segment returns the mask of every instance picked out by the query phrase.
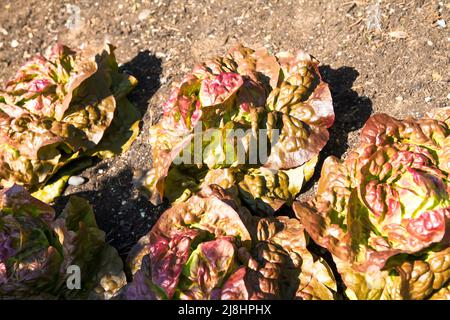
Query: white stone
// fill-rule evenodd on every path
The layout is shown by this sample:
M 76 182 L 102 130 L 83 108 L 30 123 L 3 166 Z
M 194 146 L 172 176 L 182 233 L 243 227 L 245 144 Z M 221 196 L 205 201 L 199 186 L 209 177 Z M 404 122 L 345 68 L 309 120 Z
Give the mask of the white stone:
M 81 185 L 85 183 L 85 178 L 78 176 L 71 176 L 68 181 L 68 184 L 73 186 L 77 186 Z
M 142 11 L 141 11 L 138 16 L 138 19 L 142 21 L 143 20 L 147 19 L 150 15 L 151 11 L 147 9 L 146 9 Z
M 446 21 L 444 19 L 440 19 L 436 21 L 436 23 L 439 27 L 444 28 L 446 27 Z

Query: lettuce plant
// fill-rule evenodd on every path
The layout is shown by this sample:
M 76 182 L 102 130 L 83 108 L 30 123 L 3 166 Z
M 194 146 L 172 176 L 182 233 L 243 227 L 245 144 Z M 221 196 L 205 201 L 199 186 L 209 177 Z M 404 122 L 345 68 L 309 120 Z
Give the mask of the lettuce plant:
M 183 202 L 179 203 L 164 212 L 148 234 L 141 238 L 130 254 L 128 260 L 133 276 L 133 281 L 123 288 L 118 297 L 125 299 L 300 299 L 334 299 L 336 286 L 333 274 L 326 262 L 310 253 L 306 248 L 307 242 L 303 228 L 299 221 L 284 216 L 263 218 L 252 216 L 246 208 L 239 205 L 233 196 L 217 185 L 212 185 Z
M 291 203 L 300 190 L 304 182 L 312 176 L 319 153 L 326 143 L 329 136 L 327 128 L 333 124 L 334 116 L 331 95 L 327 84 L 322 81 L 318 68 L 318 61 L 311 56 L 302 52 L 291 54 L 283 52 L 275 56 L 264 50 L 254 50 L 238 45 L 223 57 L 218 57 L 196 66 L 180 83 L 175 85 L 163 107 L 163 115 L 160 121 L 150 129 L 150 142 L 153 154 L 153 169 L 141 178 L 140 182 L 154 204 L 160 203 L 165 195 L 171 202 L 183 202 L 207 184 L 214 183 L 226 188 L 232 180 L 236 183 L 235 191 L 247 205 L 262 214 L 272 214 L 284 203 Z
M 376 114 L 369 119 L 362 130 L 359 146 L 349 153 L 344 162 L 332 157 L 325 160 L 316 197 L 307 203 L 294 203 L 294 210 L 313 240 L 331 252 L 347 289 L 347 297 L 354 299 L 421 299 L 449 297 L 450 261 L 449 242 L 450 210 L 449 185 L 448 181 L 450 160 L 450 108 L 436 109 L 419 120 L 413 119 L 397 120 L 385 114 Z
M 139 112 L 125 97 L 137 83 L 134 77 L 120 73 L 111 44 L 100 50 L 88 48 L 76 53 L 63 45 L 56 45 L 49 55 L 36 57 L 21 67 L 14 78 L 7 83 L 5 89 L 0 92 L 0 186 L 6 188 L 16 184 L 23 185 L 41 199 L 50 202 L 61 192 L 69 176 L 77 167 L 86 165 L 86 159 L 97 156 L 105 158 L 126 150 L 139 132 Z M 69 163 L 81 158 L 85 159 L 74 164 L 71 168 L 58 172 Z
M 51 207 L 31 196 L 23 187 L 16 185 L 10 188 L 0 191 L 0 299 L 107 299 L 113 297 L 126 282 L 125 276 L 122 270 L 122 262 L 116 250 L 105 243 L 105 233 L 98 229 L 92 209 L 86 200 L 78 197 L 71 197 L 61 216 L 55 219 L 55 212 Z M 70 266 L 78 266 L 80 273 L 80 288 L 70 288 L 67 283 L 71 281 Z

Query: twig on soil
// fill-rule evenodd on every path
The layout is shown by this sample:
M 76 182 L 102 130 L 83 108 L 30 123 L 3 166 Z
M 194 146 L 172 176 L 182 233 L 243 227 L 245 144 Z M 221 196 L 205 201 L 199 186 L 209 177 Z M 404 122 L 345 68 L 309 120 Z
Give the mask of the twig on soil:
M 347 27 L 351 28 L 357 25 L 361 22 L 362 22 L 363 18 L 359 18 L 359 19 Z
M 162 27 L 168 30 L 179 32 L 181 32 L 181 30 L 175 27 L 169 26 L 164 26 Z

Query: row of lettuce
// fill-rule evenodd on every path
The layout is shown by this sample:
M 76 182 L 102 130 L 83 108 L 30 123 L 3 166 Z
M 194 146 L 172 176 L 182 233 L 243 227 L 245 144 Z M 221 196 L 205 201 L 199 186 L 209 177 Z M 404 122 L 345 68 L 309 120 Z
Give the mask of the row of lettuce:
M 134 77 L 120 72 L 114 54 L 114 47 L 110 45 L 86 48 L 76 52 L 58 43 L 45 56 L 39 55 L 23 65 L 0 93 L 0 299 L 108 299 L 117 294 L 118 290 L 126 284 L 122 261 L 114 248 L 105 243 L 105 233 L 98 228 L 92 209 L 87 201 L 77 197 L 72 197 L 63 212 L 56 218 L 54 209 L 48 205 L 63 192 L 70 176 L 91 165 L 95 158 L 108 158 L 127 150 L 139 132 L 140 114 L 136 107 L 128 101 L 127 95 L 138 83 Z M 69 285 L 72 267 L 76 267 L 73 281 L 75 288 Z
M 138 82 L 133 77 L 119 72 L 111 46 L 95 51 L 87 49 L 77 53 L 57 45 L 46 58 L 39 57 L 26 64 L 0 94 L 0 186 L 0 298 L 119 299 L 402 299 L 450 299 L 450 219 L 448 178 L 450 162 L 450 108 L 436 109 L 420 119 L 398 120 L 384 114 L 372 115 L 362 130 L 359 144 L 342 160 L 332 157 L 325 159 L 315 195 L 302 202 L 295 201 L 304 184 L 312 177 L 320 152 L 329 139 L 328 129 L 335 120 L 330 90 L 320 75 L 317 60 L 304 52 L 271 54 L 264 50 L 254 50 L 238 45 L 224 56 L 209 60 L 197 66 L 173 87 L 159 122 L 150 129 L 153 169 L 138 178 L 137 183 L 153 204 L 160 204 L 165 197 L 172 205 L 129 253 L 125 268 L 115 249 L 105 243 L 105 233 L 98 228 L 91 206 L 80 197 L 72 197 L 59 217 L 48 204 L 61 193 L 70 175 L 88 165 L 94 157 L 109 157 L 127 150 L 139 131 L 139 112 L 125 97 Z M 310 238 L 330 253 L 345 287 L 345 297 L 341 295 L 332 269 L 324 259 L 309 250 Z M 73 265 L 80 267 L 82 290 L 69 290 L 70 274 L 66 271 Z M 254 144 L 267 150 L 267 156 L 249 160 Z M 294 209 L 291 217 L 279 215 L 281 207 Z M 244 133 L 239 136 L 228 136 L 234 129 Z M 128 282 L 123 269 L 131 271 Z M 238 151 L 243 151 L 243 162 Z

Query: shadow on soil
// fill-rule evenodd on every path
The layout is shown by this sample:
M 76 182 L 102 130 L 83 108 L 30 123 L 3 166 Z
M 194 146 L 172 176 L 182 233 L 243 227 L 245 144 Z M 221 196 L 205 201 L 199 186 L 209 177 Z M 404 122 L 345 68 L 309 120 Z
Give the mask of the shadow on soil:
M 141 237 L 147 233 L 159 217 L 168 207 L 168 205 L 153 206 L 148 199 L 135 189 L 133 185 L 133 174 L 131 169 L 127 168 L 126 170 L 120 171 L 117 175 L 108 177 L 98 184 L 98 188 L 94 190 L 76 192 L 68 196 L 61 197 L 58 201 L 58 206 L 63 207 L 70 196 L 74 195 L 82 197 L 88 200 L 93 207 L 100 230 L 105 230 L 107 242 L 117 249 L 121 257 L 125 259 L 131 248 Z M 97 170 L 102 168 L 100 164 L 96 169 Z
M 137 78 L 139 82 L 137 87 L 128 95 L 129 99 L 138 107 L 142 114 L 143 114 L 147 111 L 148 101 L 160 87 L 160 76 L 162 72 L 161 59 L 152 54 L 148 49 L 140 52 L 131 60 L 120 67 L 120 71 L 126 73 L 130 74 Z
M 372 113 L 372 102 L 367 96 L 359 96 L 357 92 L 352 89 L 352 85 L 359 75 L 358 71 L 351 67 L 346 66 L 334 69 L 327 65 L 319 67 L 322 77 L 329 85 L 332 94 L 335 117 L 335 121 L 332 127 L 329 129 L 330 135 L 329 141 L 320 154 L 313 178 L 303 187 L 303 192 L 310 190 L 314 184 L 319 178 L 323 162 L 329 156 L 335 156 L 339 158 L 349 149 L 348 138 L 349 133 L 362 128 Z

